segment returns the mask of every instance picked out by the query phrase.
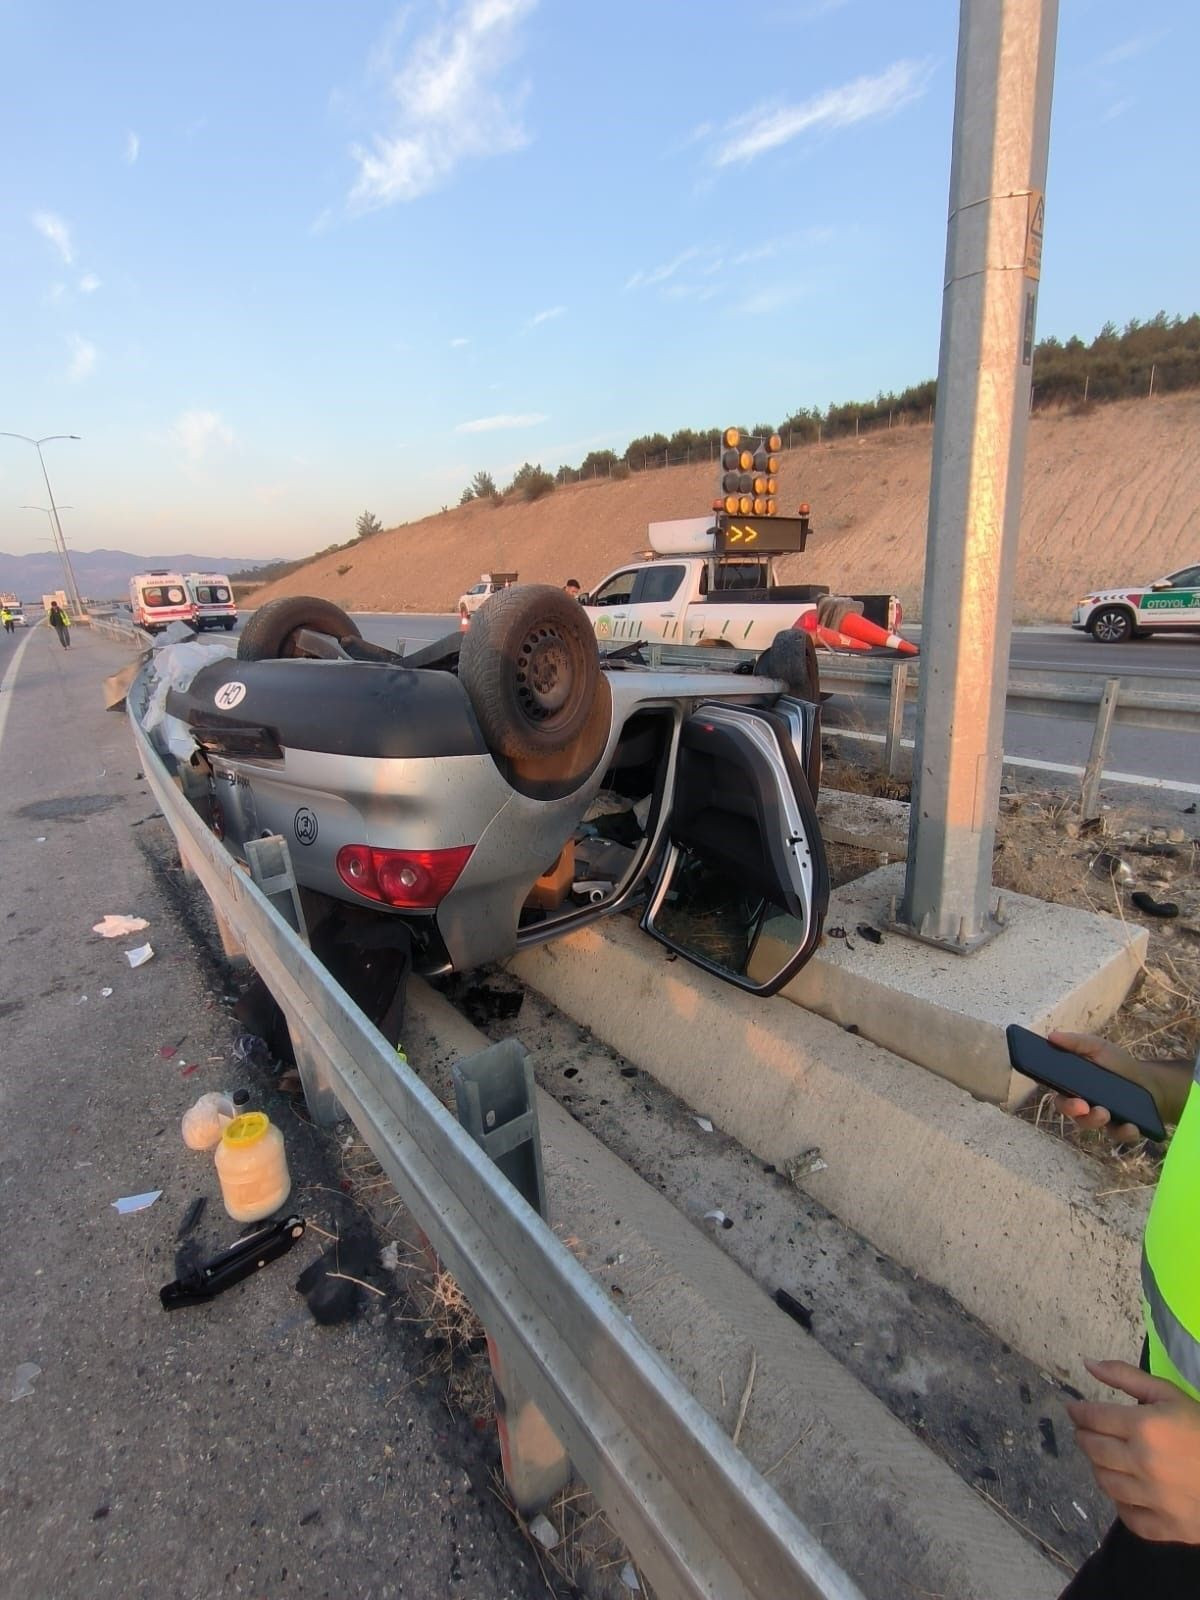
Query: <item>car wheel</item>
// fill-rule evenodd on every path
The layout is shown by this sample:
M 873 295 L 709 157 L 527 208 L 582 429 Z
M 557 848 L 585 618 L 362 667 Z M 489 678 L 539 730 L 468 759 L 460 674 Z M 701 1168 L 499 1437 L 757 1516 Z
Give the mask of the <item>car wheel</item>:
M 1132 616 L 1127 610 L 1121 607 L 1105 607 L 1097 612 L 1090 621 L 1089 630 L 1095 640 L 1102 643 L 1113 644 L 1124 642 L 1131 638 L 1134 628 Z
M 777 633 L 771 645 L 755 664 L 755 675 L 780 679 L 786 683 L 789 692 L 797 698 L 820 703 L 819 667 L 815 645 L 812 635 L 804 629 L 794 628 Z
M 316 597 L 290 596 L 268 602 L 255 610 L 239 636 L 236 656 L 244 661 L 295 657 L 302 653 L 296 647 L 295 636 L 300 629 L 307 629 L 339 639 L 346 637 L 362 638 L 361 631 L 347 614 L 331 602 Z
M 235 625 L 234 619 L 229 619 L 224 622 L 224 627 L 227 632 L 231 632 Z
M 588 724 L 600 681 L 599 655 L 594 631 L 577 601 L 550 585 L 513 586 L 494 595 L 474 613 L 462 643 L 458 674 L 471 701 L 487 744 L 496 753 L 517 761 L 557 754 L 571 746 Z

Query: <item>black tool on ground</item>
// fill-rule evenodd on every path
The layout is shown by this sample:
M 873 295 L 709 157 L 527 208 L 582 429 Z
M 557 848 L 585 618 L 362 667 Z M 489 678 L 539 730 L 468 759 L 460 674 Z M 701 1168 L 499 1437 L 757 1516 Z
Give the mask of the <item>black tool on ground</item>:
M 1179 905 L 1174 902 L 1157 900 L 1145 891 L 1136 891 L 1130 896 L 1133 905 L 1147 915 L 1164 919 L 1171 919 L 1179 916 Z
M 197 1262 L 193 1268 L 182 1272 L 180 1277 L 160 1289 L 160 1300 L 165 1310 L 209 1302 L 218 1294 L 286 1253 L 305 1234 L 305 1219 L 295 1214 L 256 1231 L 205 1262 Z M 177 1257 L 177 1272 L 182 1263 Z
M 1149 1138 L 1159 1141 L 1165 1140 L 1165 1132 L 1155 1100 L 1147 1089 L 1072 1052 L 1055 1047 L 1042 1037 L 1016 1024 L 1005 1029 L 1011 1063 L 1016 1070 L 1058 1092 L 1083 1099 L 1091 1106 L 1105 1107 L 1115 1123 L 1131 1123 Z

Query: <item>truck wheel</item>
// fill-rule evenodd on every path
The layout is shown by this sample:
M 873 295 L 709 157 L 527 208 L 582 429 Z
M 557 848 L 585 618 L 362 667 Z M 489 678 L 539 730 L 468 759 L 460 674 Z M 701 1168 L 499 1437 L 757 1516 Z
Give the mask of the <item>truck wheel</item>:
M 780 679 L 786 684 L 789 693 L 800 699 L 820 704 L 819 666 L 813 636 L 804 629 L 794 628 L 777 633 L 771 645 L 755 664 L 755 675 Z
M 1089 621 L 1089 631 L 1096 642 L 1111 644 L 1126 642 L 1132 636 L 1134 629 L 1133 618 L 1129 611 L 1120 606 L 1109 606 L 1098 610 Z
M 349 636 L 361 639 L 361 630 L 343 610 L 327 600 L 305 596 L 288 596 L 268 602 L 254 611 L 238 639 L 237 658 L 244 660 L 292 658 L 302 653 L 296 648 L 295 635 L 300 629 L 308 629 L 339 639 Z
M 458 674 L 470 699 L 490 750 L 516 761 L 557 754 L 569 749 L 587 725 L 600 682 L 599 653 L 590 621 L 578 602 L 551 585 L 513 586 L 493 595 L 474 615 L 462 641 Z M 598 733 L 602 744 L 608 730 L 603 718 Z M 579 753 L 579 759 L 596 759 L 599 749 L 589 756 Z

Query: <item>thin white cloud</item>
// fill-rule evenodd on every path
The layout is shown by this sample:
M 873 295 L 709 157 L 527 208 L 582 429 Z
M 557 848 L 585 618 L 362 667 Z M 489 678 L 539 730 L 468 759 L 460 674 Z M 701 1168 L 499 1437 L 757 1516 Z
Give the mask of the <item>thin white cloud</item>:
M 533 328 L 565 315 L 567 307 L 559 305 L 538 312 L 530 320 L 528 327 Z
M 450 340 L 450 347 L 455 349 L 466 347 L 470 342 L 468 338 L 459 336 Z
M 369 147 L 350 147 L 359 171 L 348 201 L 351 211 L 362 212 L 417 198 L 445 184 L 462 162 L 514 152 L 529 143 L 520 115 L 526 87 L 510 80 L 507 70 L 521 49 L 520 25 L 535 8 L 538 0 L 461 0 L 451 14 L 411 40 L 403 37 L 410 13 L 406 11 L 374 52 L 370 67 L 385 77 L 392 111 L 390 132 L 376 134 Z
M 751 316 L 772 314 L 795 303 L 807 294 L 807 286 L 800 282 L 791 282 L 765 287 L 749 295 L 733 308 L 735 314 Z
M 126 135 L 124 149 L 124 159 L 127 164 L 132 165 L 138 160 L 140 149 L 140 137 L 136 132 L 129 130 Z
M 864 76 L 792 106 L 761 107 L 728 124 L 715 156 L 717 166 L 745 163 L 812 130 L 840 128 L 890 115 L 923 95 L 931 72 L 931 64 L 923 61 L 900 60 L 875 77 Z
M 67 288 L 66 284 L 60 281 L 52 284 L 46 295 L 46 304 L 53 305 L 62 301 L 67 292 Z
M 716 286 L 712 284 L 671 283 L 663 291 L 664 298 L 676 300 L 693 300 L 702 303 L 715 297 L 718 291 Z
M 217 412 L 196 409 L 187 411 L 181 414 L 170 430 L 172 439 L 192 461 L 202 461 L 211 451 L 232 446 L 234 436 L 233 430 Z
M 78 284 L 79 291 L 87 296 L 93 293 L 101 286 L 101 280 L 93 273 L 88 272 L 81 277 Z
M 33 225 L 57 250 L 64 264 L 71 265 L 74 259 L 74 253 L 68 224 L 59 215 L 49 212 L 36 212 L 32 219 Z
M 67 340 L 71 353 L 71 359 L 67 374 L 68 381 L 76 383 L 86 380 L 94 371 L 98 353 L 95 345 L 78 334 L 70 334 Z
M 1135 106 L 1137 100 L 1127 97 L 1119 100 L 1109 106 L 1100 119 L 1102 123 L 1110 122 L 1125 114 Z
M 674 276 L 678 271 L 702 254 L 700 247 L 689 247 L 667 262 L 648 270 L 637 270 L 627 281 L 624 286 L 626 290 L 649 287 L 662 283 Z
M 1167 30 L 1160 30 L 1153 33 L 1131 37 L 1119 43 L 1100 55 L 1092 64 L 1095 68 L 1106 69 L 1123 63 L 1149 51 L 1166 37 Z
M 456 433 L 472 434 L 531 427 L 547 421 L 549 417 L 540 413 L 527 413 L 525 414 L 502 414 L 476 419 L 459 424 L 454 428 Z

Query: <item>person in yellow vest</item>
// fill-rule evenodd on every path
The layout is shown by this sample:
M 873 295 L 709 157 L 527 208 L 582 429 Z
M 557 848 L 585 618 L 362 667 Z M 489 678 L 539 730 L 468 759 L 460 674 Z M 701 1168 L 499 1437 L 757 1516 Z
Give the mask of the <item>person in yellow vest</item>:
M 56 601 L 51 603 L 48 615 L 49 625 L 57 632 L 61 645 L 65 648 L 70 648 L 70 620 L 65 607 L 60 607 Z
M 14 621 L 12 615 L 7 606 L 0 608 L 0 623 L 2 623 L 4 631 L 10 634 L 14 632 Z
M 1064 1592 L 1060 1600 L 1178 1600 L 1200 1596 L 1200 1086 L 1200 1061 L 1142 1061 L 1098 1036 L 1051 1032 L 1049 1041 L 1147 1087 L 1155 1097 L 1165 1123 L 1178 1123 L 1164 1162 L 1144 1236 L 1141 1275 L 1146 1336 L 1141 1368 L 1122 1360 L 1087 1360 L 1087 1370 L 1102 1384 L 1138 1403 L 1076 1401 L 1067 1406 L 1079 1445 L 1089 1461 L 1099 1487 L 1113 1503 L 1118 1516 L 1099 1547 Z M 1060 1094 L 1057 1108 L 1083 1128 L 1104 1129 L 1117 1144 L 1141 1137 L 1135 1127 L 1112 1125 L 1108 1109 Z

